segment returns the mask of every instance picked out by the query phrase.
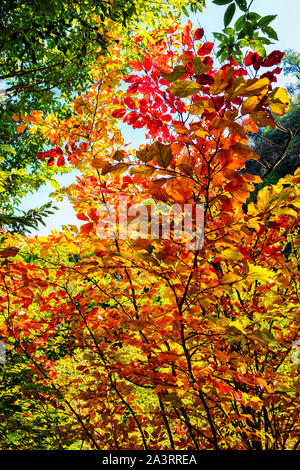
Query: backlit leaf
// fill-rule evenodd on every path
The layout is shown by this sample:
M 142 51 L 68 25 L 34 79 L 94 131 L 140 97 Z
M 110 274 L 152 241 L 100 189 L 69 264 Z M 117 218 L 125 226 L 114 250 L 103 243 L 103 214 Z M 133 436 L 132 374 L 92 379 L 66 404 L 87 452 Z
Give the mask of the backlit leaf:
M 190 81 L 186 80 L 183 80 L 185 79 L 174 82 L 174 84 L 168 89 L 171 94 L 180 98 L 188 97 L 197 94 L 201 88 L 201 85 L 195 82 Z
M 161 72 L 161 76 L 170 82 L 173 82 L 179 79 L 184 76 L 187 72 L 186 68 L 183 66 L 175 66 L 172 72 L 166 73 L 168 72 Z

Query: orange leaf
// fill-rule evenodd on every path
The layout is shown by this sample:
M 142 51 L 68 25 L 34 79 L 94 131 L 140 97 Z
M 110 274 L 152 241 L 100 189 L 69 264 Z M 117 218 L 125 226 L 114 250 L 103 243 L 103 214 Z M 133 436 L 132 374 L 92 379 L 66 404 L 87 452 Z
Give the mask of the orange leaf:
M 25 130 L 26 126 L 27 125 L 23 123 L 19 125 L 17 129 L 17 133 L 21 133 Z
M 93 229 L 94 227 L 94 223 L 90 222 L 86 224 L 85 224 L 80 227 L 80 232 L 86 234 L 90 233 Z

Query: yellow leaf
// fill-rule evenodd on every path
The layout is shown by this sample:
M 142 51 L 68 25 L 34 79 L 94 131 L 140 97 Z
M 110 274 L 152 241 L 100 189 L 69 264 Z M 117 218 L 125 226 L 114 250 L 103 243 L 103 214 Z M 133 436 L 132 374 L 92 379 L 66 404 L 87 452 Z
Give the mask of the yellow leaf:
M 236 261 L 242 258 L 243 258 L 243 256 L 238 248 L 234 247 L 230 248 L 229 248 L 222 251 L 220 255 L 221 258 L 227 261 L 232 262 Z
M 261 103 L 261 101 L 258 96 L 254 95 L 256 96 L 251 96 L 246 99 L 243 103 L 241 109 L 241 114 L 244 115 L 253 113 L 258 108 Z
M 249 265 L 249 272 L 247 276 L 247 281 L 249 281 L 254 282 L 252 281 L 268 282 L 272 280 L 274 276 L 274 272 L 273 272 L 262 266 L 257 266 L 250 264 Z
M 60 190 L 60 187 L 57 181 L 53 180 L 49 180 L 50 183 L 53 188 L 58 191 Z
M 241 280 L 241 277 L 238 275 L 232 272 L 227 272 L 222 278 L 222 284 L 227 284 L 239 281 Z
M 285 89 L 281 87 L 277 87 L 270 93 L 269 98 L 271 98 L 275 100 L 277 100 L 287 105 L 290 103 L 290 99 L 288 93 Z
M 179 81 L 175 81 L 173 85 L 169 88 L 169 92 L 175 96 L 182 98 L 197 94 L 200 89 L 201 89 L 201 85 L 195 82 L 190 81 L 186 80 L 177 80 Z
M 270 83 L 268 78 L 266 76 L 265 78 L 259 79 L 252 79 L 246 80 L 244 84 L 240 84 L 237 89 L 234 90 L 234 95 L 239 96 L 249 97 L 254 95 L 263 94 L 263 95 L 267 94 L 269 86 Z
M 29 129 L 29 134 L 31 134 L 31 135 L 36 133 L 38 129 L 38 126 L 36 125 L 32 125 Z
M 234 70 L 232 67 L 228 66 L 227 68 L 226 66 L 226 70 L 225 79 L 224 76 L 224 70 L 219 70 L 216 74 L 214 78 L 214 82 L 215 83 L 210 86 L 210 94 L 213 95 L 217 95 L 219 94 L 227 88 L 230 87 L 230 84 L 234 76 Z
M 215 107 L 213 103 L 208 99 L 202 100 L 203 99 L 195 101 L 190 108 L 189 112 L 194 115 L 198 115 L 202 114 L 205 110 L 215 110 Z
M 290 103 L 289 95 L 288 94 L 286 90 L 280 87 L 275 88 L 271 94 L 270 92 L 269 99 L 269 105 L 272 112 L 277 115 L 282 116 L 286 113 L 287 110 Z

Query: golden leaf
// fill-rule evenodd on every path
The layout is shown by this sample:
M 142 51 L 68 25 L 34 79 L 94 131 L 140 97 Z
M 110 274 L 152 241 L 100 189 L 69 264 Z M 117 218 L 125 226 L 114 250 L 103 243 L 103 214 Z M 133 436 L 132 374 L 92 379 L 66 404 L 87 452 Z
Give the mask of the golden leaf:
M 132 167 L 130 170 L 130 174 L 132 175 L 137 174 L 141 176 L 146 178 L 151 176 L 154 173 L 155 169 L 155 168 L 150 166 L 144 165 L 138 165 L 140 166 Z
M 113 159 L 118 161 L 120 162 L 124 157 L 124 155 L 122 151 L 118 150 L 113 154 L 112 159 L 113 157 Z
M 249 97 L 255 95 L 261 94 L 263 95 L 267 94 L 269 87 L 270 82 L 268 78 L 266 76 L 265 78 L 259 79 L 250 79 L 245 81 L 245 83 L 239 85 L 234 91 L 234 95 L 237 96 Z
M 117 163 L 119 164 L 111 165 L 109 164 L 102 168 L 102 175 L 110 174 L 117 175 L 124 173 L 128 168 L 130 166 L 126 163 Z
M 259 127 L 264 127 L 269 126 L 273 128 L 276 128 L 276 122 L 272 115 L 269 112 L 265 111 L 258 111 L 252 114 L 251 115 L 251 116 L 255 124 Z
M 152 156 L 161 167 L 166 168 L 167 168 L 173 156 L 172 149 L 171 145 L 165 145 L 158 141 L 156 141 L 151 147 L 150 151 L 151 151 Z
M 246 99 L 243 103 L 241 109 L 241 114 L 243 115 L 250 114 L 256 111 L 259 106 L 261 105 L 261 101 L 258 96 L 254 95 L 256 96 L 251 96 Z
M 173 85 L 169 88 L 169 92 L 175 96 L 180 98 L 189 97 L 189 96 L 197 94 L 200 89 L 201 89 L 201 85 L 195 82 L 190 81 L 186 80 L 178 80 L 180 81 L 175 81 Z
M 269 104 L 271 111 L 275 114 L 279 116 L 283 116 L 286 112 L 290 103 L 289 95 L 288 94 L 286 90 L 280 87 L 275 88 L 271 94 L 270 92 L 269 99 Z
M 210 70 L 212 66 L 208 66 L 204 64 L 200 57 L 196 57 L 193 61 L 193 66 L 192 64 L 194 74 L 199 75 L 203 74 Z
M 210 110 L 214 111 L 215 109 L 213 102 L 208 99 L 203 99 L 205 100 L 198 100 L 191 105 L 190 110 L 189 109 L 190 114 L 196 115 L 200 115 L 201 114 L 206 110 Z
M 141 160 L 142 162 L 147 163 L 153 159 L 154 157 L 150 149 L 150 147 L 146 146 L 146 147 L 136 151 L 136 155 L 137 159 Z
M 161 72 L 161 76 L 166 80 L 170 82 L 173 82 L 185 75 L 187 72 L 186 68 L 183 66 L 175 66 L 171 73 L 163 72 Z

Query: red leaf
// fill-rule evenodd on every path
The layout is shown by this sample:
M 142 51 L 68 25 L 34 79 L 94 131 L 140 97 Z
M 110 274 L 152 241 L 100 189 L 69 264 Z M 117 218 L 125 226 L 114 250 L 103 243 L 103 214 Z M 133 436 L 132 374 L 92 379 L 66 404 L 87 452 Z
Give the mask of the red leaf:
M 209 85 L 214 83 L 214 80 L 210 75 L 206 74 L 201 74 L 197 79 L 198 83 L 202 84 L 203 85 Z
M 41 161 L 45 161 L 45 159 L 46 155 L 44 155 L 48 152 L 38 152 L 37 154 L 37 158 L 41 160 Z
M 269 79 L 271 83 L 272 82 L 277 82 L 277 78 L 274 76 L 273 72 L 269 71 L 270 72 L 267 72 L 260 76 L 262 77 L 259 78 L 263 78 L 265 77 Z
M 90 222 L 86 224 L 85 224 L 80 227 L 80 232 L 83 233 L 87 234 L 91 232 L 92 231 L 94 227 L 94 223 Z
M 124 100 L 124 104 L 130 108 L 131 109 L 136 110 L 137 108 L 136 104 L 131 97 L 126 97 Z
M 143 67 L 141 62 L 136 60 L 133 60 L 129 62 L 129 66 L 134 70 L 136 71 L 140 71 L 143 70 Z
M 94 220 L 92 221 L 96 222 L 100 219 L 99 218 L 98 212 L 96 208 L 91 208 L 93 209 L 90 209 L 89 213 L 88 213 L 91 220 Z
M 262 64 L 263 67 L 270 67 L 276 65 L 280 63 L 285 53 L 278 50 L 276 50 L 274 51 L 268 55 L 266 59 Z
M 51 156 L 48 161 L 47 164 L 47 166 L 52 166 L 54 164 L 55 160 L 56 159 L 52 156 Z
M 134 83 L 128 88 L 127 93 L 129 94 L 133 93 L 132 94 L 136 92 L 139 86 L 139 83 Z
M 240 68 L 236 69 L 234 75 L 236 76 L 234 77 L 245 76 L 247 75 L 247 71 L 243 68 Z
M 228 58 L 229 64 L 234 66 L 238 66 L 238 63 L 234 60 L 232 56 L 230 55 Z
M 142 39 L 134 33 L 132 36 L 133 41 L 136 43 L 140 42 Z
M 206 42 L 199 48 L 197 52 L 199 56 L 201 56 L 208 55 L 212 50 L 214 46 L 214 43 L 210 42 Z
M 63 155 L 63 151 L 60 147 L 56 147 L 51 151 L 55 152 L 56 155 Z
M 150 57 L 149 56 L 145 56 L 143 60 L 143 67 L 146 72 L 149 72 L 151 69 L 152 65 L 152 61 Z
M 260 67 L 263 61 L 263 57 L 259 56 L 260 55 L 256 52 L 252 53 L 253 52 L 249 52 L 246 57 L 245 60 L 245 66 L 249 66 L 253 65 L 253 68 L 257 71 Z
M 194 34 L 194 40 L 201 40 L 204 34 L 204 30 L 203 28 L 200 28 L 196 29 L 196 30 Z
M 65 161 L 64 157 L 60 155 L 57 160 L 57 166 L 61 166 L 65 165 Z
M 213 61 L 212 57 L 207 56 L 207 58 L 206 56 L 203 60 L 203 63 L 207 66 L 211 66 L 213 65 Z
M 77 216 L 77 217 L 79 220 L 83 220 L 88 221 L 89 219 L 86 215 L 82 213 L 78 213 Z
M 126 108 L 121 108 L 114 110 L 112 113 L 112 117 L 117 118 L 122 118 L 126 113 Z

